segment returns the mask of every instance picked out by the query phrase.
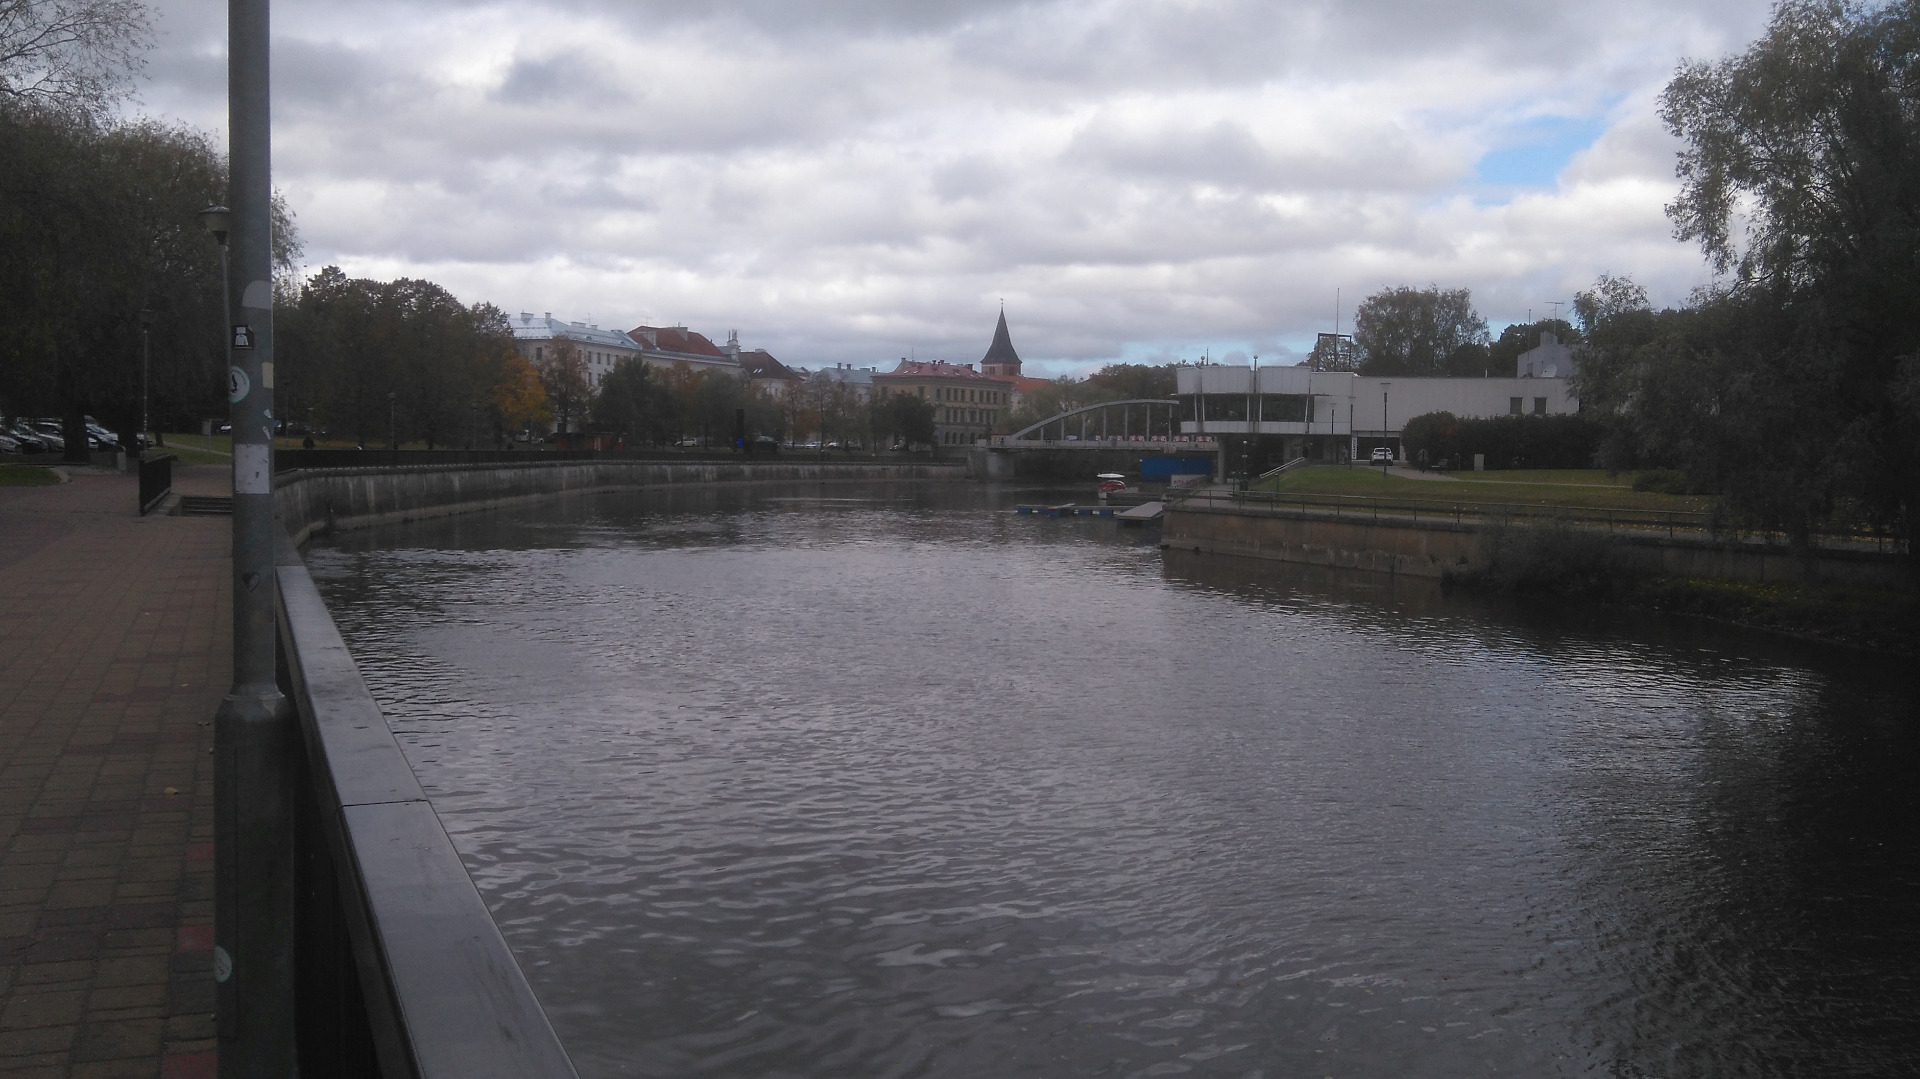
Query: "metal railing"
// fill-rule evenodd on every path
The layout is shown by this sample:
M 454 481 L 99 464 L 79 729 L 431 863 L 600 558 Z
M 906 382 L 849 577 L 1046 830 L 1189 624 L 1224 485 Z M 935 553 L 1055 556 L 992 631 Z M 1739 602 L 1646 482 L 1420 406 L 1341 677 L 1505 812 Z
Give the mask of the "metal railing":
M 300 1073 L 306 1079 L 378 1076 L 382 1079 L 576 1079 L 575 1071 L 361 677 L 292 540 L 282 536 L 277 558 L 280 683 L 295 706 L 301 731 L 296 799 L 295 1029 Z
M 1229 490 L 1215 486 L 1180 492 L 1175 498 L 1182 505 L 1228 506 L 1241 511 L 1319 513 L 1338 519 L 1375 520 L 1391 519 L 1407 523 L 1515 521 L 1555 522 L 1628 534 L 1663 534 L 1671 539 L 1684 535 L 1787 547 L 1790 539 L 1782 532 L 1733 527 L 1719 512 L 1597 507 L 1562 504 L 1507 503 L 1417 498 Z M 1909 548 L 1907 537 L 1882 529 L 1830 529 L 1815 532 L 1810 538 L 1813 546 L 1829 549 L 1869 550 L 1887 554 L 1906 554 Z
M 1264 481 L 1284 474 L 1297 468 L 1306 466 L 1309 462 L 1308 458 L 1302 456 L 1290 460 L 1257 476 L 1253 482 Z
M 171 491 L 171 470 L 176 456 L 169 454 L 142 457 L 139 463 L 139 515 L 144 516 L 151 512 Z

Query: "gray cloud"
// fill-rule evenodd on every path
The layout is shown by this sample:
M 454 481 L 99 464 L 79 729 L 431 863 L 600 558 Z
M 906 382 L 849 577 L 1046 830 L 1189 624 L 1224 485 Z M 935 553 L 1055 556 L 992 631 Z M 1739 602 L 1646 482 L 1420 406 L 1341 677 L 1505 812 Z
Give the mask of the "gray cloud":
M 1335 286 L 1349 311 L 1367 291 L 1398 283 L 1466 285 L 1496 323 L 1568 295 L 1602 270 L 1633 273 L 1668 300 L 1702 278 L 1698 255 L 1672 242 L 1660 206 L 1671 195 L 1673 145 L 1651 116 L 1653 98 L 1682 55 L 1716 55 L 1757 32 L 1766 10 L 1756 3 L 1379 2 L 1359 5 L 1303 0 L 950 0 L 905 4 L 877 0 L 491 3 L 350 1 L 276 10 L 276 166 L 316 265 L 337 260 L 356 273 L 434 276 L 467 298 L 620 324 L 669 319 L 742 334 L 797 362 L 880 361 L 906 353 L 975 360 L 1003 295 L 1024 355 L 1066 366 L 1215 344 L 1275 358 L 1330 327 Z M 224 121 L 221 3 L 165 1 L 145 107 L 210 127 Z M 1556 185 L 1488 196 L 1471 188 L 1475 161 L 1539 115 L 1603 119 L 1604 135 L 1568 161 Z

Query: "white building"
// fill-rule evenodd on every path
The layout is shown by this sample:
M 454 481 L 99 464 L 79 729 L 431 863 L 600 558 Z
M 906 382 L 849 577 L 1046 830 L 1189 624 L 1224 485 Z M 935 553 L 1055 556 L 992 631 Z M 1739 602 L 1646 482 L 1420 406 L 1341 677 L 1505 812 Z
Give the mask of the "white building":
M 561 341 L 570 342 L 586 363 L 587 378 L 590 388 L 597 388 L 600 382 L 621 360 L 640 357 L 644 351 L 631 337 L 619 331 L 607 330 L 582 322 L 567 322 L 554 319 L 549 311 L 540 317 L 524 312 L 509 319 L 514 334 L 516 346 L 523 356 L 537 367 L 550 357 Z
M 1570 378 L 1577 372 L 1577 360 L 1572 349 L 1558 339 L 1557 335 L 1549 332 L 1542 332 L 1536 347 L 1521 354 L 1516 360 L 1516 378 Z
M 1314 371 L 1306 367 L 1264 367 L 1202 365 L 1179 368 L 1175 376 L 1184 434 L 1284 438 L 1287 457 L 1304 456 L 1320 460 L 1353 459 L 1383 443 L 1400 455 L 1399 439 L 1408 419 L 1443 410 L 1463 418 L 1486 418 L 1509 415 L 1565 415 L 1579 411 L 1563 377 L 1494 378 L 1427 378 L 1366 376 L 1348 372 Z

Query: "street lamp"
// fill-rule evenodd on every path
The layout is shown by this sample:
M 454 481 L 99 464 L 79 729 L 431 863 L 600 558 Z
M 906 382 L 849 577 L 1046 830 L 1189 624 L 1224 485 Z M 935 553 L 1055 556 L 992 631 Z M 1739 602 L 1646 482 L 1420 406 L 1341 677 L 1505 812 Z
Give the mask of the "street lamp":
M 223 339 L 231 336 L 231 300 L 229 288 L 229 252 L 228 239 L 230 230 L 231 214 L 226 206 L 214 205 L 201 210 L 196 216 L 202 230 L 213 236 L 219 248 L 221 269 L 221 290 L 223 313 L 221 328 Z M 231 344 L 231 340 L 223 340 L 222 350 L 227 351 Z
M 398 451 L 396 420 L 396 392 L 390 391 L 387 395 L 389 399 L 389 442 L 390 450 Z
M 142 341 L 141 419 L 140 432 L 135 448 L 138 456 L 144 460 L 145 450 L 144 440 L 149 436 L 150 337 L 150 328 L 154 320 L 154 313 L 149 309 L 143 308 L 139 313 Z
M 1384 449 L 1387 445 L 1388 421 L 1388 391 L 1391 383 L 1382 381 L 1383 416 L 1382 435 Z M 1391 452 L 1382 462 L 1383 479 L 1386 475 L 1391 459 Z

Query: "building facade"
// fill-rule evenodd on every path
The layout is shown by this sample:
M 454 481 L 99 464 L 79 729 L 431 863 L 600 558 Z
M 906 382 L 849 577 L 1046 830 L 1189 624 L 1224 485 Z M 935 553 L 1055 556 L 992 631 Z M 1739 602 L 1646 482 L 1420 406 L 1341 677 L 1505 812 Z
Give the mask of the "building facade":
M 936 444 L 943 446 L 962 446 L 987 437 L 1010 406 L 1008 386 L 1000 379 L 976 371 L 973 364 L 955 364 L 938 361 L 914 361 L 903 359 L 894 371 L 871 374 L 875 395 L 880 398 L 899 393 L 918 395 L 933 404 Z
M 622 333 L 581 322 L 570 322 L 554 319 L 550 311 L 539 317 L 525 312 L 509 318 L 518 351 L 537 368 L 549 360 L 556 350 L 570 345 L 582 357 L 589 389 L 595 389 L 620 361 L 640 357 L 643 353 L 634 340 Z
M 1201 365 L 1180 368 L 1176 373 L 1182 433 L 1257 439 L 1277 447 L 1276 456 L 1331 461 L 1360 458 L 1383 444 L 1400 457 L 1400 434 L 1411 417 L 1444 410 L 1462 418 L 1487 418 L 1509 415 L 1566 415 L 1580 410 L 1565 378 L 1425 378 L 1364 376 L 1357 373 L 1314 371 L 1306 367 L 1264 367 Z
M 737 357 L 723 350 L 704 335 L 682 326 L 664 327 L 640 326 L 628 331 L 627 335 L 638 350 L 639 357 L 648 363 L 663 367 L 684 363 L 695 371 L 717 369 L 738 375 L 741 367 Z M 737 352 L 737 338 L 729 341 Z

